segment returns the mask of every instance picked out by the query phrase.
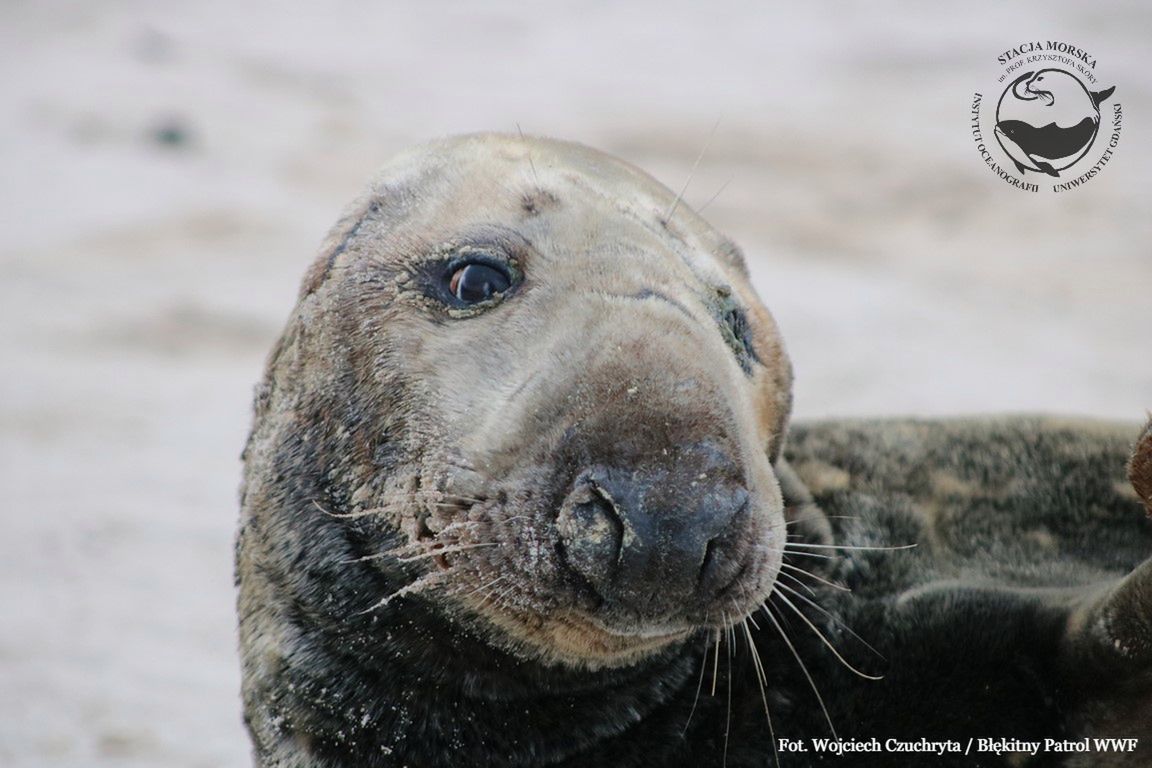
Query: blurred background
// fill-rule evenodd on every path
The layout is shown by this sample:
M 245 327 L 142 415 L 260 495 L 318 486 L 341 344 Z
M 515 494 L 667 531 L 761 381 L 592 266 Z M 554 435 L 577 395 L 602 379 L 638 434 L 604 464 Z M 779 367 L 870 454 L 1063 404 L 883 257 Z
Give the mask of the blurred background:
M 685 198 L 746 248 L 758 289 L 782 327 L 797 369 L 798 416 L 1042 411 L 1139 421 L 1152 403 L 1152 189 L 1152 49 L 1152 6 L 1144 2 L 979 4 L 869 3 L 509 3 L 227 2 L 6 0 L 0 9 L 0 617 L 0 764 L 7 766 L 243 766 L 249 758 L 239 710 L 231 566 L 240 452 L 262 359 L 292 306 L 297 282 L 327 228 L 379 164 L 406 145 L 439 135 L 487 128 L 577 139 L 621 156 L 678 190 L 719 120 Z M 1003 184 L 982 163 L 968 131 L 972 93 L 993 88 L 997 54 L 1023 41 L 1052 38 L 1092 51 L 1126 118 L 1113 162 L 1083 189 L 1028 195 Z

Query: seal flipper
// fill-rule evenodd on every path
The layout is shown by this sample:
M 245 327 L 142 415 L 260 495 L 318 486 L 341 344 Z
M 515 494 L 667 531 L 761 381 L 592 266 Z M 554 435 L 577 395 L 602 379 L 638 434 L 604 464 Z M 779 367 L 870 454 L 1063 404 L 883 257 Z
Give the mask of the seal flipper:
M 1152 609 L 1152 558 L 1145 561 L 1126 576 L 1084 600 L 1074 608 L 1065 626 L 1067 627 L 1062 650 L 1071 675 L 1081 675 L 1098 682 L 1103 676 L 1132 687 L 1143 687 L 1146 693 L 1152 686 Z
M 1125 577 L 1075 607 L 1067 628 L 1065 651 L 1070 656 L 1072 669 L 1097 675 L 1108 671 L 1119 672 L 1126 683 L 1140 680 L 1147 694 L 1152 694 L 1152 558 L 1148 558 Z M 1152 515 L 1152 420 L 1149 420 L 1133 449 L 1127 467 L 1129 480 L 1148 511 Z
M 1138 441 L 1128 464 L 1128 477 L 1133 487 L 1145 505 L 1149 517 L 1152 518 L 1152 420 L 1150 420 Z
M 1100 104 L 1110 96 L 1112 95 L 1115 90 L 1115 85 L 1104 90 L 1097 92 L 1092 92 L 1091 95 L 1094 105 L 1098 108 Z
M 1037 169 L 1053 177 L 1059 178 L 1059 174 L 1050 163 L 1042 161 L 1035 161 Z

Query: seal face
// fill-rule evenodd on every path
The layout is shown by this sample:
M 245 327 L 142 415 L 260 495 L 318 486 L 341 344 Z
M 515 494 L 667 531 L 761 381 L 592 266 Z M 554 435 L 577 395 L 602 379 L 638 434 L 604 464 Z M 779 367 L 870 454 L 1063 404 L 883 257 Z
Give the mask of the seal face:
M 408 417 L 393 433 L 420 439 L 403 446 L 405 462 L 394 472 L 372 471 L 352 493 L 351 514 L 370 510 L 407 537 L 398 554 L 425 559 L 428 568 L 407 588 L 438 590 L 501 631 L 502 639 L 521 652 L 572 663 L 595 665 L 622 662 L 701 626 L 719 626 L 754 609 L 764 597 L 779 561 L 781 503 L 769 459 L 785 415 L 786 382 L 762 364 L 748 312 L 764 317 L 741 272 L 727 263 L 720 238 L 695 219 L 681 235 L 660 220 L 673 197 L 622 164 L 571 146 L 487 137 L 436 145 L 420 157 L 420 208 L 378 235 L 366 236 L 377 220 L 371 206 L 315 294 L 317 301 L 344 304 L 342 314 L 368 313 L 370 325 L 349 329 L 348 342 L 390 378 L 387 394 Z M 779 343 L 767 322 L 761 336 L 765 359 L 782 362 Z
M 782 495 L 774 471 L 790 407 L 790 368 L 773 321 L 750 287 L 739 251 L 652 179 L 627 164 L 576 144 L 479 134 L 432 143 L 397 158 L 337 225 L 303 283 L 298 305 L 268 363 L 248 446 L 238 549 L 241 627 L 249 701 L 266 711 L 289 667 L 304 681 L 337 646 L 374 664 L 469 643 L 516 664 L 585 670 L 626 667 L 673 652 L 694 632 L 728 627 L 760 607 L 772 588 L 785 543 Z M 419 647 L 404 645 L 445 622 L 453 628 Z M 275 743 L 280 735 L 257 734 L 257 742 Z

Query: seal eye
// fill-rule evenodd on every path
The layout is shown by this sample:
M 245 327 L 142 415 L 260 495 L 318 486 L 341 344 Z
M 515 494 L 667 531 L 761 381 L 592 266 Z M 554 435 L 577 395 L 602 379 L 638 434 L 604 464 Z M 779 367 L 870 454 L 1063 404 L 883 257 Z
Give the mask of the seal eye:
M 458 266 L 452 274 L 449 281 L 449 290 L 456 300 L 465 305 L 477 304 L 491 299 L 507 290 L 511 283 L 510 274 L 493 265 L 473 262 Z

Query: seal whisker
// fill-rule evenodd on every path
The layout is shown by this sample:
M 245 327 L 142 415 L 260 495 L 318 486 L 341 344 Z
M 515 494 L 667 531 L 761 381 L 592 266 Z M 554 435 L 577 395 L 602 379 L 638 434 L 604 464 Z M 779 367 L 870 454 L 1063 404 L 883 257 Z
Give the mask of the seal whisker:
M 813 579 L 829 587 L 842 591 L 851 593 L 852 589 L 846 586 L 832 582 L 795 565 L 787 563 L 782 563 L 781 567 L 794 571 Z
M 517 586 L 514 581 L 503 588 L 497 595 L 497 605 L 503 605 L 505 598 L 514 592 Z
M 526 155 L 533 177 L 535 183 L 538 188 L 542 188 L 538 176 L 530 151 Z M 516 125 L 518 134 L 521 141 L 525 141 L 525 136 L 519 123 L 517 121 Z
M 330 517 L 341 519 L 349 519 L 379 514 L 387 508 L 379 507 L 352 512 L 333 512 L 327 509 L 316 500 L 312 500 L 312 505 L 323 514 Z
M 363 611 L 359 611 L 356 615 L 368 614 L 388 605 L 392 601 L 398 598 L 417 593 L 436 586 L 442 581 L 442 571 L 433 571 L 387 596 Z
M 766 690 L 768 683 L 764 666 L 750 629 L 749 622 L 755 627 L 755 623 L 750 613 L 744 617 L 742 624 L 752 657 L 757 676 L 759 690 L 774 751 L 776 753 L 776 743 L 772 721 L 766 695 Z M 776 765 L 779 764 L 778 754 L 776 754 Z
M 767 552 L 789 556 L 808 557 L 827 560 L 843 559 L 841 555 L 832 555 L 804 552 L 770 548 L 762 545 L 757 545 L 756 549 Z
M 350 559 L 342 560 L 338 561 L 339 564 L 352 564 L 395 556 L 392 550 L 362 556 Z
M 766 683 L 766 677 L 760 657 L 755 645 L 748 622 L 748 618 L 746 615 L 740 623 L 749 646 L 750 653 L 752 657 L 754 669 L 757 678 L 761 686 L 761 691 Z
M 486 590 L 484 600 L 489 602 L 494 607 L 501 607 L 505 605 L 505 597 L 515 588 L 515 584 L 511 584 L 498 591 L 492 590 Z
M 404 504 L 417 503 L 426 504 L 430 506 L 457 509 L 461 508 L 459 502 L 464 502 L 470 505 L 483 504 L 487 500 L 428 490 L 405 493 L 398 492 L 380 497 L 376 506 L 352 512 L 338 513 L 327 510 L 317 501 L 313 500 L 312 504 L 319 510 L 329 516 L 344 519 L 355 518 L 399 511 L 404 508 Z M 449 501 L 432 501 L 432 499 L 445 499 Z
M 681 733 L 682 738 L 686 735 L 697 707 L 702 689 L 703 682 L 707 664 L 708 638 L 707 633 L 703 637 L 703 651 L 700 658 L 700 673 L 698 677 L 698 682 L 695 695 L 686 721 Z
M 463 597 L 468 597 L 481 591 L 487 590 L 496 584 L 510 577 L 510 574 L 506 574 L 475 588 L 464 594 Z
M 831 545 L 813 544 L 794 542 L 786 542 L 783 547 L 786 551 L 792 548 L 823 549 L 849 550 L 852 551 L 888 551 L 905 550 L 918 547 L 917 543 L 893 546 L 863 546 L 841 545 Z
M 696 159 L 684 184 L 675 198 L 664 218 L 665 223 L 670 222 L 675 212 L 694 176 L 697 169 L 709 146 L 721 122 L 721 118 L 718 118 L 713 126 Z
M 846 668 L 860 677 L 871 680 L 882 680 L 882 676 L 870 675 L 859 670 L 847 661 L 839 651 L 804 613 L 785 595 L 774 590 L 773 594 L 779 597 L 790 609 L 796 613 L 799 617 Z
M 812 588 L 800 581 L 797 577 L 787 573 L 781 572 L 778 576 L 787 578 L 799 586 L 807 591 L 810 595 L 815 596 L 815 592 Z
M 752 610 L 744 614 L 742 621 L 746 623 L 751 621 L 751 625 L 758 630 L 761 628 L 758 625 L 752 615 L 756 609 L 754 607 Z M 740 587 L 741 593 L 748 604 L 754 604 L 754 601 L 750 600 L 749 597 L 747 587 L 741 582 Z
M 697 211 L 697 213 L 701 213 L 714 201 L 718 198 L 734 179 L 734 177 L 729 177 L 720 187 Z
M 346 512 L 332 512 L 324 508 L 314 501 L 313 504 L 317 509 L 327 516 L 339 519 L 355 519 L 363 517 L 379 516 L 391 513 L 396 513 L 401 511 L 403 507 L 401 504 L 397 504 L 388 506 L 377 506 L 356 511 Z
M 774 614 L 770 610 L 770 602 L 765 602 L 762 607 L 765 614 L 771 621 L 797 662 L 815 695 L 834 738 L 839 738 L 827 708 L 815 682 L 795 647 Z M 778 594 L 773 590 L 772 595 Z
M 726 716 L 722 762 L 722 766 L 726 767 L 730 733 L 731 727 L 732 703 L 732 660 L 735 653 L 735 638 L 734 629 L 729 625 L 730 640 L 729 645 L 727 683 L 727 701 Z M 726 613 L 723 620 L 727 623 L 728 619 Z
M 459 529 L 464 528 L 475 528 L 484 524 L 487 521 L 473 520 L 456 520 L 441 529 L 435 534 L 438 536 L 448 533 L 454 532 Z
M 393 548 L 339 562 L 346 564 L 368 561 L 390 557 L 395 557 L 400 563 L 441 554 L 449 554 L 455 551 L 496 546 L 500 546 L 502 542 L 465 543 L 448 545 L 433 549 L 428 545 L 430 541 L 433 546 L 440 545 L 439 540 L 418 540 L 404 543 Z M 450 530 L 453 526 L 449 525 L 441 533 Z
M 884 659 L 883 655 L 847 625 L 845 624 L 823 607 L 817 603 L 783 584 L 779 584 L 780 587 L 788 591 L 825 615 L 850 634 L 871 651 L 878 657 Z
M 860 519 L 859 516 L 835 515 L 823 515 L 823 519 L 831 520 L 835 519 L 842 520 L 856 520 Z M 807 522 L 809 518 L 797 518 L 785 521 L 784 525 L 786 527 L 798 524 L 803 522 Z
M 715 631 L 714 650 L 714 661 L 713 665 L 714 669 L 711 691 L 710 695 L 714 697 L 716 693 L 717 683 L 718 677 L 719 659 L 720 644 L 722 639 L 722 632 L 718 627 Z
M 412 562 L 417 560 L 429 558 L 465 551 L 483 548 L 501 546 L 500 542 L 493 542 L 489 543 L 467 544 L 448 546 L 435 549 L 409 556 L 396 558 L 400 562 Z

